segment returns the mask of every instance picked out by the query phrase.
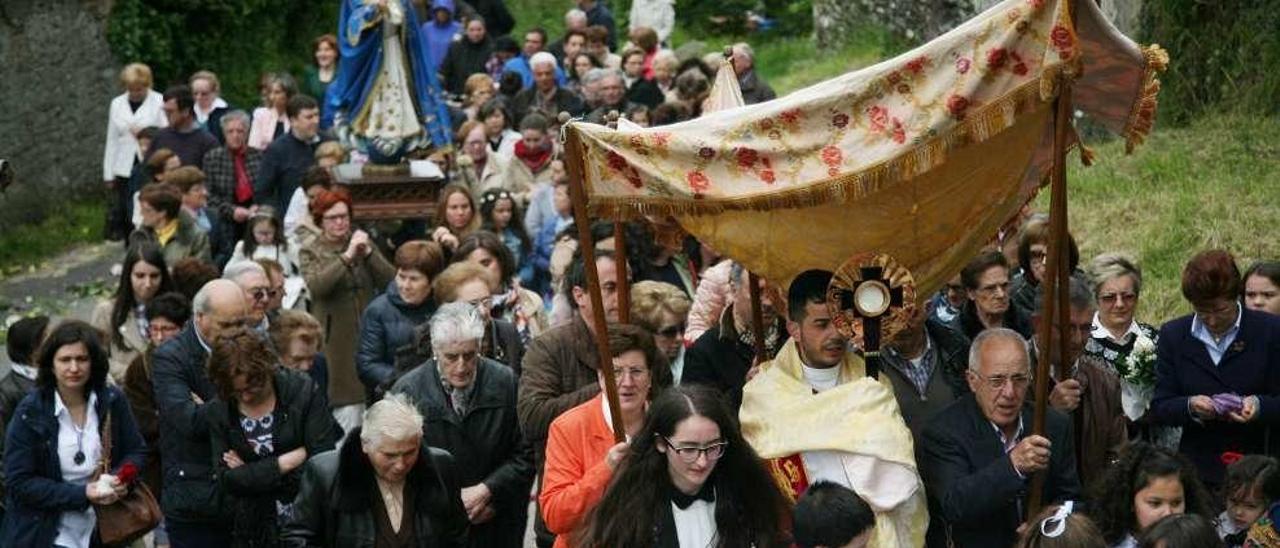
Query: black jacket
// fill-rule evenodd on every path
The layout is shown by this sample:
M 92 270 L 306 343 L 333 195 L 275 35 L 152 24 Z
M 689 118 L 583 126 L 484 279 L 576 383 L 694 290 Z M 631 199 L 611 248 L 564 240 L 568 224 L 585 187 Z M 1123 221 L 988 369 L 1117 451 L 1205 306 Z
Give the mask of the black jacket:
M 259 172 L 254 175 L 254 204 L 276 207 L 276 217 L 282 220 L 295 190 L 299 187 L 304 174 L 315 162 L 314 153 L 317 147 L 324 139 L 318 136 L 308 143 L 300 140 L 290 131 L 275 139 L 264 152 Z
M 951 321 L 943 323 L 931 318 L 927 321 L 935 327 L 945 327 L 941 330 L 931 328 L 930 333 L 946 355 L 964 356 L 964 361 L 967 365 L 969 348 L 973 339 L 985 329 L 978 317 L 974 303 L 970 300 L 962 306 L 960 312 Z M 1019 333 L 1025 339 L 1030 339 L 1033 335 L 1033 328 L 1029 317 L 1024 316 L 1011 301 L 1003 319 L 1003 326 Z
M 189 322 L 180 333 L 154 351 L 152 380 L 159 419 L 163 488 L 160 504 L 167 521 L 184 524 L 212 524 L 222 518 L 219 511 L 217 481 L 214 474 L 207 413 L 216 395 L 216 389 L 208 378 L 205 366 L 209 355 L 198 338 L 194 322 Z M 204 403 L 196 403 L 193 394 Z
M 63 511 L 82 511 L 89 507 L 84 485 L 64 482 L 58 454 L 58 437 L 59 423 L 54 414 L 54 393 L 52 388 L 33 391 L 21 401 L 7 432 L 7 448 L 4 456 L 7 490 L 7 503 L 4 523 L 0 530 L 0 547 L 51 547 L 57 535 L 58 522 Z M 106 386 L 98 392 L 95 408 L 98 418 L 99 435 L 103 437 L 109 412 L 111 424 L 111 472 L 116 474 L 125 462 L 132 463 L 140 473 L 144 465 L 146 448 L 123 393 L 116 386 Z
M 299 493 L 295 500 L 294 517 L 285 525 L 280 545 L 291 547 L 373 547 L 376 527 L 370 498 L 377 490 L 372 464 L 362 450 L 359 427 L 350 433 L 340 449 L 323 453 L 310 459 L 304 468 Z M 453 458 L 447 451 L 431 448 L 423 444 L 416 462 L 406 480 L 405 491 L 416 497 L 414 515 L 417 546 L 424 548 L 463 548 L 466 544 L 468 519 L 460 497 L 460 487 Z
M 725 309 L 718 324 L 701 335 L 685 353 L 681 384 L 701 384 L 716 389 L 726 395 L 735 415 L 742 402 L 742 390 L 746 380 L 746 374 L 752 365 L 755 352 L 753 346 L 740 340 L 739 333 L 733 324 L 732 305 L 728 305 Z M 780 348 L 788 338 L 783 319 L 778 317 L 778 335 L 776 347 Z M 764 356 L 761 361 L 771 360 L 774 356 Z
M 627 91 L 626 96 L 627 100 L 633 103 L 644 105 L 652 110 L 665 101 L 665 94 L 661 91 L 653 80 L 639 79 L 631 85 Z
M 994 427 L 984 416 L 974 396 L 970 393 L 940 412 L 927 424 L 919 441 L 920 467 L 930 499 L 930 516 L 948 529 L 955 548 L 1012 546 L 1017 539 L 1016 530 L 1023 520 L 1023 507 L 1030 479 L 1020 477 L 1005 452 Z M 1064 415 L 1050 408 L 1046 415 L 1046 436 L 1053 445 L 1043 499 L 1045 503 L 1080 499 L 1081 487 L 1078 479 L 1071 421 Z M 1022 419 L 1025 430 L 1019 439 L 1030 434 L 1033 410 L 1029 404 L 1023 407 Z
M 401 378 L 391 391 L 404 394 L 415 402 L 425 419 L 425 444 L 449 451 L 457 460 L 459 485 L 468 486 L 483 482 L 492 492 L 492 504 L 496 513 L 492 521 L 471 527 L 468 545 L 474 547 L 522 547 L 526 525 L 529 494 L 534 475 L 532 448 L 521 435 L 516 413 L 517 379 L 507 366 L 486 358 L 481 358 L 477 368 L 470 408 L 460 418 L 452 409 L 444 393 L 436 360 L 427 361 Z
M 557 119 L 560 112 L 567 112 L 573 116 L 579 116 L 585 113 L 586 107 L 582 100 L 571 91 L 562 87 L 557 87 L 553 99 L 554 106 L 552 111 L 541 110 L 539 111 L 550 120 Z M 514 96 L 512 104 L 513 115 L 516 126 L 528 114 L 537 108 L 537 96 L 540 92 L 534 86 L 522 90 Z
M 3 432 L 7 427 L 13 416 L 14 411 L 25 396 L 35 388 L 35 381 L 22 376 L 11 369 L 0 381 L 0 457 L 3 457 Z M 0 465 L 0 508 L 4 507 L 3 503 L 4 485 L 3 467 Z
M 278 457 L 299 447 L 305 447 L 309 456 L 332 450 L 340 437 L 341 428 L 331 416 L 326 397 L 305 373 L 281 367 L 275 371 L 273 378 L 277 401 L 273 415 L 273 456 L 261 457 L 253 450 L 240 425 L 241 416 L 233 403 L 218 401 L 211 405 L 208 412 L 212 465 L 217 472 L 226 514 L 232 517 L 232 545 L 239 547 L 277 547 L 279 537 L 276 502 L 291 503 L 297 494 L 301 467 L 287 474 L 280 473 Z M 222 458 L 223 452 L 234 450 L 245 465 L 229 470 Z
M 432 300 L 428 299 L 417 305 L 410 305 L 401 297 L 393 280 L 383 294 L 373 299 L 365 309 L 361 317 L 358 348 L 356 354 L 356 367 L 359 378 L 371 392 L 393 375 L 396 352 L 400 347 L 414 342 L 416 328 L 425 325 L 435 308 Z
M 472 42 L 464 36 L 461 40 L 457 40 L 451 44 L 441 64 L 440 71 L 443 77 L 441 83 L 450 94 L 460 95 L 465 93 L 465 82 L 470 75 L 477 73 L 487 74 L 485 64 L 493 53 L 493 41 L 487 37 L 484 41 L 477 43 Z M 492 33 L 492 27 L 488 32 Z

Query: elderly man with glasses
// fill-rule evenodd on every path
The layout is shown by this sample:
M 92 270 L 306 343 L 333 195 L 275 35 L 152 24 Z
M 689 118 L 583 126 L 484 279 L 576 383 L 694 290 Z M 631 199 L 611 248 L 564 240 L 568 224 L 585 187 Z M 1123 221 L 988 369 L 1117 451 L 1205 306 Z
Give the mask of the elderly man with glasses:
M 224 270 L 223 279 L 232 281 L 243 291 L 245 300 L 250 306 L 245 322 L 256 331 L 265 334 L 269 327 L 268 312 L 273 301 L 275 294 L 266 270 L 260 265 L 252 261 L 241 261 L 230 265 Z
M 946 545 L 945 535 L 956 548 L 1013 545 L 1025 513 L 1025 497 L 1033 474 L 1047 470 L 1043 500 L 1048 503 L 1079 499 L 1080 491 L 1071 421 L 1053 408 L 1047 410 L 1044 436 L 1029 433 L 1033 411 L 1027 400 L 1027 389 L 1032 379 L 1028 346 L 1021 334 L 1006 328 L 990 328 L 977 335 L 970 349 L 967 376 L 971 393 L 936 414 L 916 441 L 931 509 L 930 545 Z

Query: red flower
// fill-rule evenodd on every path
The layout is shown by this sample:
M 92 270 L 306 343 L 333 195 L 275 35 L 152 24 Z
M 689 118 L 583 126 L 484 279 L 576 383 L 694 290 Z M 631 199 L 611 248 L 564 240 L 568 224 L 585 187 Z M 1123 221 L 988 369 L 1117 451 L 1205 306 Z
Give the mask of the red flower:
M 879 105 L 871 107 L 867 110 L 873 130 L 878 131 L 883 130 L 888 121 L 888 110 Z
M 1034 9 L 1038 9 L 1042 8 L 1044 4 L 1044 0 L 1027 0 L 1027 3 Z
M 956 71 L 960 74 L 966 74 L 970 70 L 971 64 L 971 60 L 966 57 L 961 57 L 956 60 L 955 65 Z
M 821 154 L 823 162 L 829 166 L 834 167 L 842 162 L 842 151 L 834 145 L 828 145 L 822 149 Z
M 765 168 L 769 169 L 773 168 L 770 160 L 768 156 L 762 156 L 760 160 L 762 164 Z
M 1229 466 L 1242 459 L 1244 455 L 1240 453 L 1236 452 L 1227 451 L 1220 455 L 1220 460 L 1224 466 Z
M 1015 64 L 1012 70 L 1015 75 L 1021 76 L 1025 76 L 1028 72 L 1028 66 L 1024 63 L 1020 62 Z
M 126 462 L 118 471 L 116 475 L 120 483 L 124 485 L 130 485 L 137 477 L 138 471 L 136 466 L 131 462 Z
M 1001 68 L 1005 65 L 1007 58 L 1007 51 L 1003 48 L 996 48 L 988 51 L 986 60 L 988 68 L 993 70 L 997 70 Z
M 895 71 L 889 74 L 886 78 L 888 82 L 891 86 L 896 86 L 901 80 L 901 76 L 899 72 Z
M 900 144 L 905 143 L 905 130 L 899 119 L 893 118 L 893 123 L 892 140 Z
M 1071 33 L 1067 28 L 1060 25 L 1055 25 L 1051 31 L 1050 35 L 1053 45 L 1060 50 L 1070 50 L 1072 47 L 1074 42 Z
M 664 147 L 667 145 L 670 139 L 671 135 L 669 132 L 661 132 L 652 134 L 652 138 L 654 146 Z
M 831 122 L 834 127 L 841 129 L 845 128 L 849 122 L 849 116 L 844 113 L 838 113 L 832 117 Z
M 637 171 L 633 168 L 628 170 L 626 177 L 628 181 L 634 188 L 639 189 L 643 187 L 643 183 Z
M 782 112 L 779 116 L 783 123 L 787 125 L 791 125 L 798 122 L 802 115 L 801 109 L 795 108 L 797 109 L 792 109 Z
M 909 61 L 906 65 L 906 69 L 917 75 L 921 73 L 929 61 L 927 57 L 922 56 Z
M 607 162 L 609 167 L 617 171 L 623 171 L 629 166 L 628 161 L 621 155 L 614 151 L 610 150 L 607 154 Z
M 775 173 L 770 169 L 766 169 L 760 172 L 760 176 L 761 180 L 768 184 L 772 184 L 776 182 Z
M 770 118 L 765 118 L 758 123 L 759 128 L 763 131 L 767 131 L 771 130 L 774 126 L 774 121 Z
M 709 181 L 703 173 L 699 171 L 692 171 L 687 173 L 687 181 L 692 191 L 696 193 L 701 193 L 709 188 Z
M 701 158 L 709 160 L 715 156 L 715 150 L 709 147 L 703 147 L 699 149 L 698 154 Z
M 739 166 L 743 168 L 752 168 L 757 161 L 759 156 L 756 150 L 745 147 L 741 147 L 736 150 L 736 159 Z
M 963 120 L 967 109 L 970 105 L 970 101 L 965 97 L 957 94 L 953 94 L 947 99 L 946 107 L 951 116 L 958 120 Z
M 642 135 L 632 135 L 629 139 L 630 146 L 638 153 L 644 155 L 648 154 L 647 146 Z

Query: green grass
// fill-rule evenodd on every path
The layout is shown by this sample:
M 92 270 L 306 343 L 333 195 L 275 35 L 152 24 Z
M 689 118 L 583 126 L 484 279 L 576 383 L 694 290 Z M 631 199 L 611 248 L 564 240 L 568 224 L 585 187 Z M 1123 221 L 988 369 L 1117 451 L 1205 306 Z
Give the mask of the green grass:
M 1182 266 L 1194 253 L 1211 248 L 1224 248 L 1234 253 L 1242 270 L 1257 259 L 1280 259 L 1280 240 L 1275 235 L 1276 222 L 1280 219 L 1280 121 L 1270 117 L 1207 116 L 1184 128 L 1158 130 L 1131 156 L 1124 156 L 1124 144 L 1118 140 L 1096 147 L 1097 162 L 1087 169 L 1072 161 L 1068 177 L 1070 229 L 1079 244 L 1083 264 L 1101 252 L 1114 251 L 1126 252 L 1137 259 L 1145 274 L 1138 319 L 1156 324 L 1190 312 L 1178 289 Z M 1048 211 L 1048 192 L 1043 192 L 1036 202 L 1039 210 Z
M 76 244 L 100 242 L 103 237 L 102 233 L 105 205 L 99 202 L 75 202 L 51 210 L 48 217 L 38 223 L 13 227 L 0 233 L 0 277 L 16 274 L 32 268 L 42 260 L 59 254 Z

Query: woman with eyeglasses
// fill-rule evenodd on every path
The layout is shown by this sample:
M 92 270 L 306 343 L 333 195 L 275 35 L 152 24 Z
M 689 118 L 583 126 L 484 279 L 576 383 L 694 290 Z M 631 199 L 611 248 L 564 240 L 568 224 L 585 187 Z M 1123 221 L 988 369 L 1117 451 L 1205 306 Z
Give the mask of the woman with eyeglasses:
M 1280 317 L 1243 307 L 1239 301 L 1242 284 L 1240 272 L 1232 255 L 1225 250 L 1208 250 L 1195 255 L 1183 269 L 1181 284 L 1182 292 L 1194 313 L 1166 322 L 1160 330 L 1155 359 L 1156 382 L 1150 414 L 1157 424 L 1183 427 L 1178 450 L 1194 463 L 1204 484 L 1214 490 L 1223 482 L 1225 469 L 1223 454 L 1229 452 L 1275 454 L 1269 433 L 1273 426 L 1280 423 L 1280 377 L 1275 366 L 1280 363 Z
M 114 296 L 109 300 L 101 302 L 95 307 L 90 322 L 108 341 L 110 372 L 112 379 L 119 385 L 123 385 L 126 371 L 135 358 L 147 349 L 150 338 L 150 325 L 147 319 L 147 306 L 155 296 L 175 289 L 162 251 L 159 246 L 149 243 L 141 242 L 129 248 L 124 259 L 119 281 Z
M 686 321 L 692 303 L 688 296 L 677 287 L 668 283 L 647 280 L 634 283 L 631 289 L 631 318 L 638 325 L 652 333 L 659 350 L 667 359 L 672 372 L 674 385 L 679 385 L 681 380 L 685 353 L 684 336 Z
M 322 323 L 325 343 L 324 351 L 329 373 L 328 397 L 338 421 L 347 432 L 359 425 L 367 393 L 357 374 L 355 359 L 361 313 L 381 288 L 387 287 L 397 270 L 382 254 L 366 232 L 352 227 L 352 200 L 345 189 L 321 191 L 311 202 L 310 209 L 314 221 L 322 233 L 300 250 L 299 259 L 304 279 L 312 298 L 312 315 Z
M 737 424 L 720 395 L 704 387 L 682 386 L 668 391 L 654 401 L 644 425 L 630 444 L 624 461 L 596 507 L 592 509 L 574 538 L 573 546 L 596 548 L 616 546 L 653 546 L 658 548 L 757 547 L 789 546 L 782 529 L 788 511 L 786 502 L 760 458 L 741 435 Z
M 1024 317 L 1029 318 L 1033 316 L 1036 310 L 1036 302 L 1040 300 L 1042 295 L 1041 282 L 1047 273 L 1047 255 L 1049 250 L 1050 228 L 1047 215 L 1039 214 L 1031 217 L 1023 226 L 1019 234 L 1017 250 L 1018 265 L 1021 269 L 1011 280 L 1009 289 L 1011 305 Z M 1068 271 L 1074 277 L 1084 275 L 1077 270 L 1079 262 L 1079 252 L 1073 236 L 1067 233 L 1068 255 Z
M 538 498 L 541 515 L 549 531 L 556 535 L 555 548 L 573 547 L 572 536 L 592 509 L 600 501 L 613 475 L 628 453 L 630 442 L 642 443 L 639 438 L 651 400 L 671 385 L 670 371 L 648 332 L 634 325 L 616 324 L 609 327 L 608 334 L 622 426 L 628 441 L 614 442 L 611 413 L 604 393 L 605 377 L 598 372 L 600 394 L 558 416 L 550 425 L 546 446 L 541 491 Z M 638 546 L 634 544 L 606 543 L 597 546 Z M 642 519 L 641 515 L 627 515 L 625 520 Z M 652 482 L 656 474 L 645 480 Z
M 522 343 L 526 345 L 535 337 L 549 328 L 549 322 L 543 300 L 534 292 L 523 287 L 516 273 L 515 260 L 510 250 L 496 234 L 488 231 L 478 231 L 461 238 L 453 260 L 457 262 L 466 261 L 480 266 L 490 271 L 499 282 L 493 296 L 491 316 L 511 322 L 519 334 Z
M 270 547 L 278 545 L 281 527 L 293 514 L 292 504 L 297 493 L 303 465 L 309 457 L 332 449 L 342 434 L 329 412 L 327 400 L 305 373 L 278 366 L 279 361 L 266 339 L 248 328 L 236 328 L 212 340 L 208 374 L 219 396 L 207 412 L 211 452 L 215 460 L 226 512 L 230 517 L 232 547 Z
M 1089 271 L 1094 283 L 1093 288 L 1098 304 L 1098 310 L 1093 321 L 1093 329 L 1084 351 L 1085 355 L 1100 357 L 1114 371 L 1124 370 L 1123 361 L 1132 351 L 1137 340 L 1144 337 L 1154 343 L 1158 337 L 1156 327 L 1135 320 L 1142 285 L 1142 271 L 1131 258 L 1119 253 L 1105 253 L 1093 259 Z
M 19 403 L 7 432 L 4 457 L 5 482 L 7 501 L 3 525 L 0 529 L 0 546 L 85 548 L 97 545 L 95 505 L 110 505 L 126 495 L 144 465 L 146 448 L 123 392 L 108 381 L 108 358 L 95 329 L 82 321 L 67 321 L 55 327 L 45 340 L 37 358 L 37 388 Z M 106 453 L 104 448 L 108 437 L 111 445 L 106 477 L 96 477 Z

